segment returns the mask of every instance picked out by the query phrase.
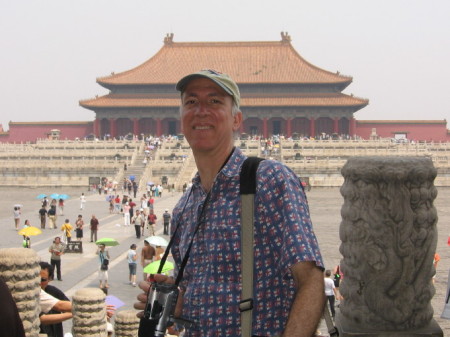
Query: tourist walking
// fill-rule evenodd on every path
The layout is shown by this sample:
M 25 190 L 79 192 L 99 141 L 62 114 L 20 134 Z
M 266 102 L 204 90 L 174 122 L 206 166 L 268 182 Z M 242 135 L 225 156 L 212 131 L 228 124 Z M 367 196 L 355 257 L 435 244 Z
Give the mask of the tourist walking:
M 56 229 L 57 227 L 56 222 L 57 218 L 56 211 L 56 206 L 51 206 L 47 213 L 49 221 L 49 223 L 48 224 L 50 229 Z
M 61 241 L 60 237 L 55 237 L 55 238 L 52 245 L 50 246 L 49 251 L 51 254 L 51 258 L 50 262 L 52 266 L 56 272 L 58 281 L 62 281 L 61 274 L 61 255 L 63 255 L 64 254 L 65 246 Z
M 65 215 L 63 214 L 64 212 L 64 201 L 61 197 L 58 201 L 59 213 L 60 217 L 61 216 Z
M 83 210 L 85 206 L 86 200 L 86 198 L 83 192 L 80 197 L 80 210 Z
M 325 294 L 327 298 L 332 317 L 334 318 L 335 316 L 335 300 L 338 296 L 337 291 L 335 287 L 334 281 L 331 278 L 331 274 L 332 276 L 331 270 L 326 270 L 325 272 L 324 285 Z
M 153 209 L 150 209 L 150 212 L 148 216 L 148 223 L 149 235 L 155 235 L 155 226 L 157 219 L 156 213 L 155 215 Z
M 82 237 L 83 239 L 83 234 L 84 220 L 82 219 L 82 215 L 78 215 L 78 217 L 75 223 L 76 228 L 75 231 L 76 231 L 76 235 L 77 241 L 81 241 Z
M 69 219 L 65 219 L 65 221 L 61 228 L 61 231 L 63 231 L 63 234 L 65 238 L 64 242 L 66 243 L 70 243 L 71 241 L 71 232 L 73 228 L 69 221 Z
M 13 213 L 15 225 L 15 229 L 18 230 L 19 228 L 21 213 L 20 207 L 14 207 Z
M 45 229 L 46 221 L 47 212 L 46 208 L 42 205 L 42 206 L 39 211 L 39 215 L 41 227 L 41 229 Z
M 171 216 L 168 209 L 165 209 L 165 212 L 163 214 L 163 224 L 164 230 L 163 234 L 165 235 L 169 235 L 169 226 L 171 218 Z
M 90 242 L 96 242 L 97 240 L 97 234 L 98 230 L 99 222 L 95 215 L 92 215 L 92 217 L 90 221 Z
M 108 276 L 109 262 L 110 258 L 109 251 L 105 249 L 105 245 L 103 244 L 98 245 L 98 246 L 96 254 L 99 256 L 99 261 L 100 263 L 98 277 L 99 275 L 99 287 L 102 288 L 109 288 L 108 281 Z
M 155 248 L 148 243 L 147 240 L 144 240 L 144 246 L 141 251 L 141 264 L 144 269 L 148 264 L 152 262 L 156 252 Z M 144 280 L 148 279 L 149 274 L 144 273 Z
M 127 259 L 129 267 L 129 281 L 131 285 L 136 286 L 136 279 L 137 259 L 137 255 L 136 251 L 137 247 L 136 244 L 132 244 L 129 250 L 127 255 Z
M 136 234 L 136 238 L 140 239 L 142 232 L 142 235 L 144 235 L 144 231 L 145 219 L 141 211 L 140 210 L 136 210 L 136 212 L 135 217 L 134 215 L 130 223 L 134 224 Z
M 124 222 L 124 226 L 130 226 L 130 207 L 128 202 L 126 202 L 123 206 L 122 208 L 123 212 Z

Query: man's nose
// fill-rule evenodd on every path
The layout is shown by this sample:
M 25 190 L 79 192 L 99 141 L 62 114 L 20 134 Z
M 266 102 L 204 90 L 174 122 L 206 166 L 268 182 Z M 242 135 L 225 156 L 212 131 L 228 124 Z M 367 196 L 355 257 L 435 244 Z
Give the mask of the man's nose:
M 206 102 L 199 102 L 199 103 L 196 110 L 196 115 L 201 116 L 203 116 L 209 113 L 208 107 Z

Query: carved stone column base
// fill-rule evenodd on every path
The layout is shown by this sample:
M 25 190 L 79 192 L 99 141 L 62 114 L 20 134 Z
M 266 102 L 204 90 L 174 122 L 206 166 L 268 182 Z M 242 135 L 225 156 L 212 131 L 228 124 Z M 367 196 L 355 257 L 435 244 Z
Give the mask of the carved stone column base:
M 369 330 L 365 327 L 357 326 L 353 323 L 348 320 L 342 315 L 337 311 L 335 323 L 337 328 L 339 332 L 339 337 L 444 337 L 443 332 L 436 321 L 433 318 L 428 325 L 422 328 L 413 330 L 393 331 L 374 331 Z

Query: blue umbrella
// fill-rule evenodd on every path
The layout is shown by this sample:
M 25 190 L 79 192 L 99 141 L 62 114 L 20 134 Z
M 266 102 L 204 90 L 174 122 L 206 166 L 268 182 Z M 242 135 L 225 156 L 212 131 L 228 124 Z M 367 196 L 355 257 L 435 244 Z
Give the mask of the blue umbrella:
M 59 195 L 59 198 L 65 200 L 69 198 L 70 198 L 70 196 L 66 194 L 63 194 Z
M 59 194 L 55 193 L 54 193 L 50 195 L 50 198 L 54 199 L 58 199 L 59 198 Z
M 38 199 L 42 199 L 46 197 L 47 195 L 42 193 L 40 194 L 35 198 Z
M 107 196 L 106 196 L 105 200 L 108 202 L 112 200 L 113 198 L 114 200 L 114 196 L 113 195 L 109 195 Z

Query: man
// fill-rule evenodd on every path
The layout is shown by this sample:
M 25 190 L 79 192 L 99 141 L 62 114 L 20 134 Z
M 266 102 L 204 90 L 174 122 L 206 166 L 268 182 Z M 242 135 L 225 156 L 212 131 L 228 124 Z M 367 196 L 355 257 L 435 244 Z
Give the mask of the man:
M 178 269 L 193 236 L 194 228 L 198 227 L 181 284 L 183 296 L 179 297 L 176 313 L 196 323 L 193 327 L 187 328 L 185 336 L 241 336 L 241 326 L 239 303 L 241 296 L 241 250 L 240 235 L 241 231 L 239 181 L 242 164 L 246 158 L 240 150 L 234 147 L 234 133 L 240 129 L 243 115 L 239 109 L 240 95 L 236 84 L 229 76 L 208 70 L 186 76 L 178 82 L 177 88 L 181 93 L 181 123 L 183 132 L 192 149 L 198 172 L 193 181 L 193 185 L 182 197 L 173 211 L 172 235 L 175 235 L 172 250 L 173 257 Z M 252 336 L 311 337 L 322 315 L 324 304 L 323 263 L 310 220 L 306 199 L 298 178 L 283 164 L 269 159 L 259 164 L 255 201 L 253 314 Z M 163 275 L 157 275 L 156 280 L 170 282 Z M 202 207 L 205 207 L 203 217 L 199 219 Z
M 47 213 L 49 221 L 49 227 L 50 229 L 54 229 L 57 228 L 56 225 L 57 216 L 56 213 L 56 206 L 51 206 Z
M 97 234 L 98 230 L 99 222 L 95 215 L 92 215 L 92 217 L 90 221 L 90 242 L 96 242 L 97 240 Z
M 163 214 L 163 224 L 164 230 L 163 234 L 166 235 L 170 234 L 169 233 L 169 225 L 171 218 L 171 216 L 167 209 L 165 209 L 165 212 Z
M 47 212 L 46 208 L 43 205 L 39 211 L 40 222 L 41 224 L 41 229 L 45 229 L 46 220 Z
M 57 272 L 57 279 L 62 282 L 61 273 L 61 255 L 63 255 L 64 254 L 65 246 L 61 241 L 60 237 L 56 237 L 53 242 L 53 244 L 49 247 L 49 251 L 51 254 L 51 265 Z
M 104 244 L 99 244 L 96 253 L 99 257 L 99 260 L 100 264 L 98 273 L 99 279 L 99 286 L 101 289 L 105 288 L 109 288 L 108 281 L 108 270 L 109 262 L 110 258 L 109 251 L 104 248 L 106 248 Z M 107 260 L 106 262 L 105 264 L 105 260 Z
M 148 264 L 152 262 L 154 257 L 156 253 L 155 248 L 148 243 L 147 240 L 144 240 L 144 246 L 141 251 L 141 264 L 144 269 Z M 144 273 L 144 280 L 148 280 L 147 279 L 149 275 Z
M 141 231 L 143 236 L 144 232 L 144 230 L 145 220 L 140 210 L 136 210 L 136 213 L 134 217 L 132 218 L 131 222 L 134 224 L 135 228 L 136 238 L 140 239 L 141 235 Z
M 50 281 L 53 280 L 53 267 L 46 262 L 40 262 L 41 269 L 40 273 L 41 281 L 40 283 L 41 289 L 58 300 L 63 301 L 68 303 L 56 303 L 48 313 L 40 315 L 41 327 L 41 333 L 45 333 L 49 336 L 58 337 L 64 337 L 62 322 L 71 318 L 72 318 L 71 307 L 71 302 L 61 290 L 49 284 Z M 62 309 L 66 309 L 66 312 L 62 311 L 54 310 L 53 307 Z
M 155 215 L 153 209 L 150 209 L 150 212 L 148 216 L 148 224 L 149 232 L 151 232 L 151 235 L 155 235 L 155 226 L 157 219 L 156 213 Z

